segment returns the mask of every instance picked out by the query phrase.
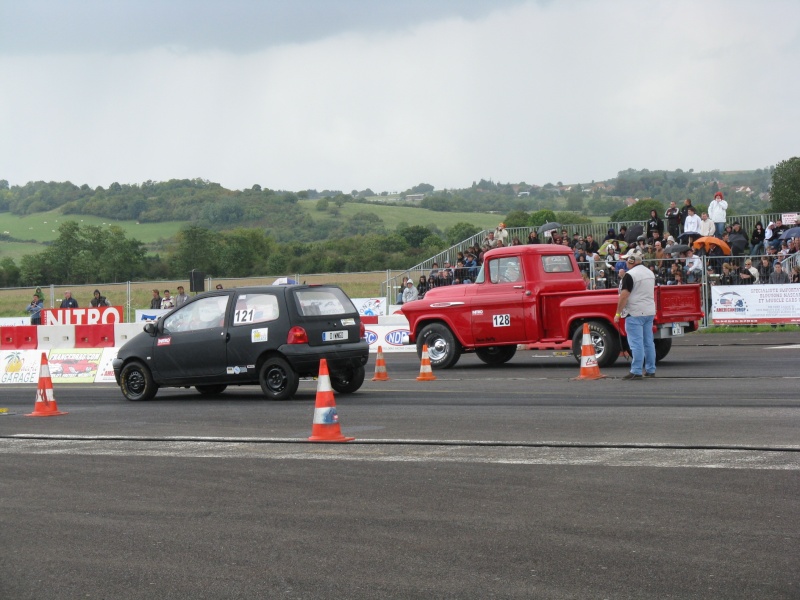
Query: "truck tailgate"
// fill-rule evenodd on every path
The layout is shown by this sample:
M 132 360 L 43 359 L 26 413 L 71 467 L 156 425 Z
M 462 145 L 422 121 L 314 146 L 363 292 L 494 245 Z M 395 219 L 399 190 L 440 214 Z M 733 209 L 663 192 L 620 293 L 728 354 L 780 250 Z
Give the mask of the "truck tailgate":
M 656 322 L 660 323 L 696 321 L 703 318 L 701 294 L 701 288 L 699 284 L 689 284 L 691 285 L 667 286 L 656 286 L 656 303 L 657 309 Z

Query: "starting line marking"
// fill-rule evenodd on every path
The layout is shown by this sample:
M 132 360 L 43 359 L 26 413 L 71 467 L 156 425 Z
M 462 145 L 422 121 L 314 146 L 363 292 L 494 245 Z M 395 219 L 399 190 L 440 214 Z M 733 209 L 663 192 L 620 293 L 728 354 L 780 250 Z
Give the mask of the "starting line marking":
M 304 443 L 258 444 L 237 442 L 157 441 L 105 440 L 6 439 L 0 439 L 0 455 L 120 456 L 194 458 L 293 460 L 332 460 L 365 462 L 460 463 L 485 464 L 689 468 L 768 470 L 800 470 L 800 453 L 777 451 L 767 452 L 754 450 L 649 448 L 603 447 L 599 448 L 547 447 L 499 447 L 438 445 L 356 444 L 316 444 Z

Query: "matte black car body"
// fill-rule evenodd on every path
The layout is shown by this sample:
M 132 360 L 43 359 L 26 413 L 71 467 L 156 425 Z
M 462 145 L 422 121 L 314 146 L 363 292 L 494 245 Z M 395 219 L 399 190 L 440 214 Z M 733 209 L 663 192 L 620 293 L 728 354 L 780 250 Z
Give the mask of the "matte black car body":
M 268 398 L 282 400 L 294 395 L 301 377 L 317 376 L 321 358 L 327 359 L 333 389 L 341 393 L 350 393 L 359 389 L 364 379 L 364 366 L 368 359 L 368 348 L 358 312 L 346 294 L 339 287 L 326 285 L 291 285 L 247 287 L 211 291 L 195 296 L 182 306 L 174 309 L 155 322 L 147 323 L 141 333 L 121 347 L 113 364 L 116 381 L 128 400 L 144 400 L 152 398 L 160 387 L 195 387 L 203 394 L 219 394 L 229 385 L 260 385 Z

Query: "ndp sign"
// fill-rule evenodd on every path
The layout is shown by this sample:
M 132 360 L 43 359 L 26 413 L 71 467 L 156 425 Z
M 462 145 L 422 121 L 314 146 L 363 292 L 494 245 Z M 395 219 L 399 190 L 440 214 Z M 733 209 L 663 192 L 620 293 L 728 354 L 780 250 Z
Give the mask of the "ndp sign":
M 82 325 L 123 323 L 124 306 L 113 306 L 111 307 L 82 308 L 70 309 L 43 309 L 41 312 L 43 325 Z
M 398 329 L 389 332 L 384 335 L 384 339 L 386 343 L 395 346 L 403 346 L 403 337 L 410 335 L 410 331 L 402 329 Z

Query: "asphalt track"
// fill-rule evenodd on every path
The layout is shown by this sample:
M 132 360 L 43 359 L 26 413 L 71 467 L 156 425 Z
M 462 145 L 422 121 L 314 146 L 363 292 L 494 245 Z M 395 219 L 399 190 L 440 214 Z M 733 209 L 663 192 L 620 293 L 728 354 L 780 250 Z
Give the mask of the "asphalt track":
M 256 388 L 231 388 L 216 398 L 201 398 L 192 390 L 162 390 L 151 403 L 126 403 L 114 386 L 59 386 L 54 392 L 63 417 L 24 418 L 33 408 L 34 386 L 0 386 L 0 486 L 0 598 L 800 598 L 800 393 L 800 336 L 794 331 L 745 335 L 691 335 L 678 341 L 653 380 L 621 381 L 627 369 L 623 358 L 598 381 L 574 381 L 579 369 L 573 359 L 548 352 L 520 352 L 508 365 L 492 369 L 469 355 L 432 382 L 416 382 L 420 363 L 411 355 L 385 355 L 391 382 L 367 382 L 356 395 L 336 397 L 342 430 L 357 439 L 351 444 L 308 444 L 316 389 L 313 381 L 303 383 L 292 402 L 266 402 Z

